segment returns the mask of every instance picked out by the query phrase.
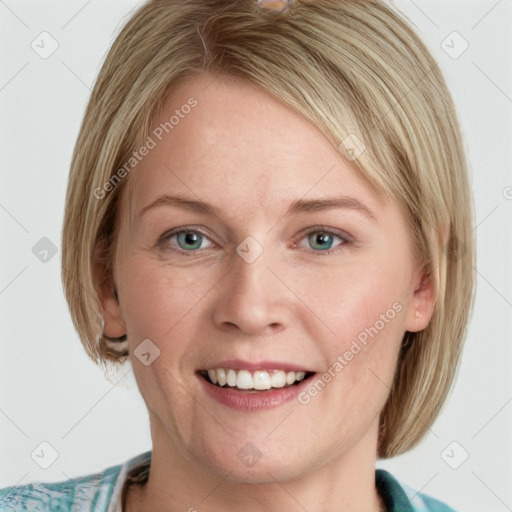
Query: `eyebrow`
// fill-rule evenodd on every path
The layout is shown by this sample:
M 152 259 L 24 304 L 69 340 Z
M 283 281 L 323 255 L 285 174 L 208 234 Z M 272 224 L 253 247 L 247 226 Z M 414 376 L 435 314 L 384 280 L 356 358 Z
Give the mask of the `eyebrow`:
M 331 197 L 310 200 L 302 199 L 296 201 L 290 205 L 285 215 L 291 215 L 301 213 L 312 213 L 334 208 L 343 209 L 359 212 L 371 220 L 376 221 L 376 217 L 372 210 L 357 199 L 344 196 L 339 197 Z M 172 196 L 167 194 L 160 197 L 150 204 L 144 207 L 139 213 L 139 217 L 149 210 L 160 206 L 179 207 L 194 212 L 202 214 L 211 214 L 220 217 L 216 207 L 200 200 L 194 200 L 181 196 Z
M 327 209 L 334 208 L 345 209 L 359 212 L 370 219 L 376 222 L 376 217 L 372 210 L 357 199 L 344 196 L 339 197 L 331 197 L 320 199 L 306 200 L 302 199 L 295 202 L 291 205 L 287 211 L 287 215 L 299 213 L 305 213 L 321 211 Z

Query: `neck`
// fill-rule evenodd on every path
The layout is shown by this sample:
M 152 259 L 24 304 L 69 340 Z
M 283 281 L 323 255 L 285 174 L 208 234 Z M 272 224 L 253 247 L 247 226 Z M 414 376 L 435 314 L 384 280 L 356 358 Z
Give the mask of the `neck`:
M 314 510 L 321 512 L 340 510 L 347 512 L 381 512 L 385 510 L 375 487 L 375 449 L 369 451 L 368 446 L 376 447 L 376 431 L 373 427 L 367 435 L 375 440 L 373 445 L 365 438 L 356 446 L 310 471 L 285 478 L 277 478 L 271 467 L 266 473 L 267 477 L 255 483 L 239 480 L 232 473 L 220 474 L 208 470 L 197 461 L 185 460 L 166 435 L 161 429 L 152 428 L 153 448 L 149 478 L 143 486 L 133 485 L 128 487 L 125 512 L 139 512 L 143 510 L 151 510 L 155 512 L 200 512 L 204 510 L 221 510 L 225 512 L 234 512 L 242 509 L 248 512 L 261 512 L 271 510 L 284 510 L 293 511 Z

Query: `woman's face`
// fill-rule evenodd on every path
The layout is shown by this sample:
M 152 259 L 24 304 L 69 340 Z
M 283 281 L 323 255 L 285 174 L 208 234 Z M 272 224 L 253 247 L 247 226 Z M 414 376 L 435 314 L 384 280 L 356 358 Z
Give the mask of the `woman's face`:
M 405 221 L 397 206 L 378 197 L 343 156 L 316 127 L 269 96 L 245 82 L 201 76 L 176 89 L 154 122 L 146 154 L 129 176 L 129 189 L 124 191 L 115 266 L 119 305 L 111 295 L 102 295 L 107 334 L 128 336 L 133 370 L 150 415 L 154 450 L 158 447 L 180 455 L 188 463 L 244 482 L 295 477 L 334 460 L 375 458 L 379 414 L 388 396 L 404 331 L 420 331 L 430 320 L 431 295 L 415 260 Z M 204 372 L 209 371 L 218 384 L 210 383 Z M 285 385 L 287 378 L 300 384 Z

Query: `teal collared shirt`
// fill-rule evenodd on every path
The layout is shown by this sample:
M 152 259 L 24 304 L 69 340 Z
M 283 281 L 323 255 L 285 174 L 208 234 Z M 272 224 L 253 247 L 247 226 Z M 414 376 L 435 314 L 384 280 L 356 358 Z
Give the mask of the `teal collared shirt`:
M 121 493 L 128 471 L 138 468 L 148 468 L 151 460 L 151 450 L 130 459 L 123 464 L 111 467 L 101 472 L 56 483 L 33 483 L 0 489 L 0 512 L 121 512 L 120 502 Z M 389 512 L 456 512 L 451 508 L 435 499 L 399 483 L 390 473 L 383 469 L 376 469 L 375 477 L 377 490 L 383 498 Z

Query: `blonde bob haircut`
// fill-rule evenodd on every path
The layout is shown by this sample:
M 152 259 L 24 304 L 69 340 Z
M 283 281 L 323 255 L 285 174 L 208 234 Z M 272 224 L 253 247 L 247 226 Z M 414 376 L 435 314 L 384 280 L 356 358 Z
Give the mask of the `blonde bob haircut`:
M 255 0 L 150 0 L 131 17 L 110 49 L 93 89 L 75 147 L 69 178 L 62 235 L 62 280 L 71 316 L 88 356 L 105 369 L 117 369 L 128 357 L 127 341 L 113 342 L 103 337 L 97 283 L 112 283 L 120 200 L 130 177 L 117 171 L 147 139 L 155 115 L 159 113 L 168 94 L 186 80 L 207 72 L 213 77 L 230 76 L 246 79 L 293 109 L 318 127 L 348 157 L 347 141 L 360 141 L 366 148 L 352 165 L 383 197 L 395 200 L 405 213 L 414 245 L 437 295 L 434 313 L 429 326 L 419 333 L 405 333 L 392 389 L 381 415 L 377 456 L 382 459 L 400 454 L 417 445 L 436 418 L 453 384 L 474 299 L 475 244 L 473 238 L 473 202 L 462 138 L 454 105 L 437 63 L 403 16 L 380 0 L 296 0 L 289 11 L 280 15 L 266 10 Z

